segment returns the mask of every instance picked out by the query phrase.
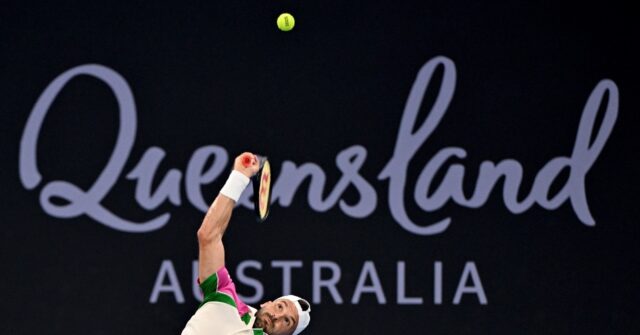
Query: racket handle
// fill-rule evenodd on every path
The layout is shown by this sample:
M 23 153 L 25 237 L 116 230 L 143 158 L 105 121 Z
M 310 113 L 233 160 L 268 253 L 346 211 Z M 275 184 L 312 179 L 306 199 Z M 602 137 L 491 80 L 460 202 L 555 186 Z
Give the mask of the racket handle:
M 253 159 L 252 155 L 248 154 L 245 154 L 242 158 L 242 163 L 244 167 L 249 167 L 251 164 Z

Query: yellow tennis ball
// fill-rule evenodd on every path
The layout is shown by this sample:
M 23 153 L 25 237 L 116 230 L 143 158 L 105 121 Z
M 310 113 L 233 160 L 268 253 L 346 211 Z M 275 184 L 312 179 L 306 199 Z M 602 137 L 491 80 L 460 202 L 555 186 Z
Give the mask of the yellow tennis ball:
M 281 13 L 277 19 L 277 24 L 278 28 L 282 31 L 288 31 L 292 30 L 295 24 L 295 20 L 293 16 L 291 14 L 287 13 Z

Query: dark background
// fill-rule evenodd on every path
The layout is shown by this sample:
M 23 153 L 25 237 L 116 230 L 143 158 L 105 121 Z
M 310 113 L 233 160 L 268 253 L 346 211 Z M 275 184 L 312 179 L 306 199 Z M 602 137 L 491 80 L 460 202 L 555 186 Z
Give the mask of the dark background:
M 212 144 L 224 147 L 232 157 L 246 149 L 268 154 L 276 170 L 284 161 L 317 163 L 327 174 L 326 196 L 341 176 L 334 163 L 338 152 L 357 143 L 369 151 L 361 173 L 376 189 L 379 201 L 373 214 L 361 220 L 348 217 L 336 206 L 321 214 L 308 207 L 305 182 L 289 207 L 274 206 L 267 224 L 256 224 L 249 209 L 237 209 L 225 238 L 229 268 L 246 259 L 260 260 L 263 270 L 248 272 L 265 284 L 265 299 L 280 296 L 281 272 L 270 267 L 271 260 L 303 260 L 303 268 L 293 270 L 293 291 L 311 299 L 312 261 L 329 260 L 339 264 L 343 275 L 338 287 L 345 303 L 336 305 L 325 290 L 322 303 L 314 305 L 308 334 L 416 333 L 421 334 L 628 334 L 638 332 L 638 207 L 637 194 L 638 110 L 637 19 L 630 8 L 611 2 L 594 4 L 443 2 L 260 1 L 180 3 L 161 1 L 50 3 L 3 2 L 0 12 L 0 66 L 2 185 L 0 328 L 1 334 L 178 334 L 197 306 L 190 287 L 191 262 L 197 258 L 196 231 L 204 214 L 189 204 L 181 186 L 182 206 L 167 203 L 148 213 L 134 199 L 135 183 L 125 178 L 149 147 L 160 147 L 167 153 L 154 180 L 156 185 L 172 167 L 183 172 L 195 149 Z M 170 211 L 172 218 L 161 230 L 143 234 L 124 233 L 109 228 L 84 215 L 70 220 L 51 217 L 42 210 L 39 199 L 42 186 L 28 191 L 20 182 L 18 164 L 20 139 L 34 102 L 53 79 L 70 68 L 87 63 L 101 64 L 121 73 L 133 90 L 138 111 L 137 138 L 123 174 L 103 204 L 127 218 L 142 220 Z M 527 195 L 536 173 L 554 156 L 570 156 L 584 103 L 597 83 L 606 77 L 617 84 L 620 95 L 619 116 L 608 142 L 586 178 L 586 193 L 596 227 L 583 226 L 568 202 L 551 212 L 536 205 L 518 216 L 505 209 L 499 185 L 483 207 L 473 210 L 451 202 L 434 213 L 423 213 L 412 201 L 413 185 L 425 163 L 443 147 L 456 146 L 467 150 L 465 184 L 472 191 L 481 161 L 519 160 L 524 169 L 523 193 Z M 48 112 L 38 143 L 38 164 L 46 182 L 63 178 L 88 189 L 106 163 L 115 142 L 118 127 L 117 104 L 105 84 L 85 76 L 68 83 Z M 418 237 L 401 228 L 390 214 L 387 202 L 388 182 L 376 179 L 392 155 L 404 106 L 417 72 L 425 62 L 439 55 L 452 59 L 457 69 L 456 91 L 444 119 L 410 164 L 406 195 L 412 218 L 426 223 L 452 216 L 452 224 L 443 234 Z M 167 293 L 154 305 L 148 300 L 162 260 L 173 261 L 187 302 L 179 304 Z M 364 261 L 374 260 L 388 303 L 380 306 L 372 294 L 365 294 L 356 306 L 350 301 Z M 466 261 L 475 261 L 489 304 L 481 306 L 474 295 L 465 295 L 458 306 L 451 303 Z M 424 305 L 403 306 L 396 303 L 396 261 L 407 262 L 407 295 L 424 297 Z M 444 262 L 443 305 L 433 305 L 433 262 Z M 294 14 L 297 26 L 287 34 L 276 29 L 275 20 L 282 11 Z M 220 177 L 202 188 L 211 201 L 226 178 Z M 352 203 L 359 198 L 352 188 L 344 197 Z M 253 295 L 252 289 L 239 284 L 238 292 Z

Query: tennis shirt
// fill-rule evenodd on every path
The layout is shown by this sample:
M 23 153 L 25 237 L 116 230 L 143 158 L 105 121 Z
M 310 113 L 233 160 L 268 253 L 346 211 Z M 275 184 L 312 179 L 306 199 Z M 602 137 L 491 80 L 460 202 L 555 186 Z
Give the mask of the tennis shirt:
M 181 334 L 184 335 L 265 335 L 262 329 L 252 328 L 255 318 L 255 314 L 256 310 L 245 304 L 241 301 L 237 295 L 235 286 L 226 268 L 227 267 L 223 267 L 200 284 L 204 297 L 203 301 L 196 312 L 187 323 Z

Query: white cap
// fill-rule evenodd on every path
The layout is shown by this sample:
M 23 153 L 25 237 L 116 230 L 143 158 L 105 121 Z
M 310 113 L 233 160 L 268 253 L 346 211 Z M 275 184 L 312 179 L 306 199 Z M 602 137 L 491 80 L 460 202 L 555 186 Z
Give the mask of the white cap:
M 298 314 L 298 323 L 293 335 L 296 335 L 303 331 L 310 323 L 310 317 L 311 305 L 306 300 L 294 295 L 286 295 L 277 299 L 285 299 L 293 302 L 297 310 Z M 308 307 L 304 311 L 299 301 L 300 300 L 304 301 Z

